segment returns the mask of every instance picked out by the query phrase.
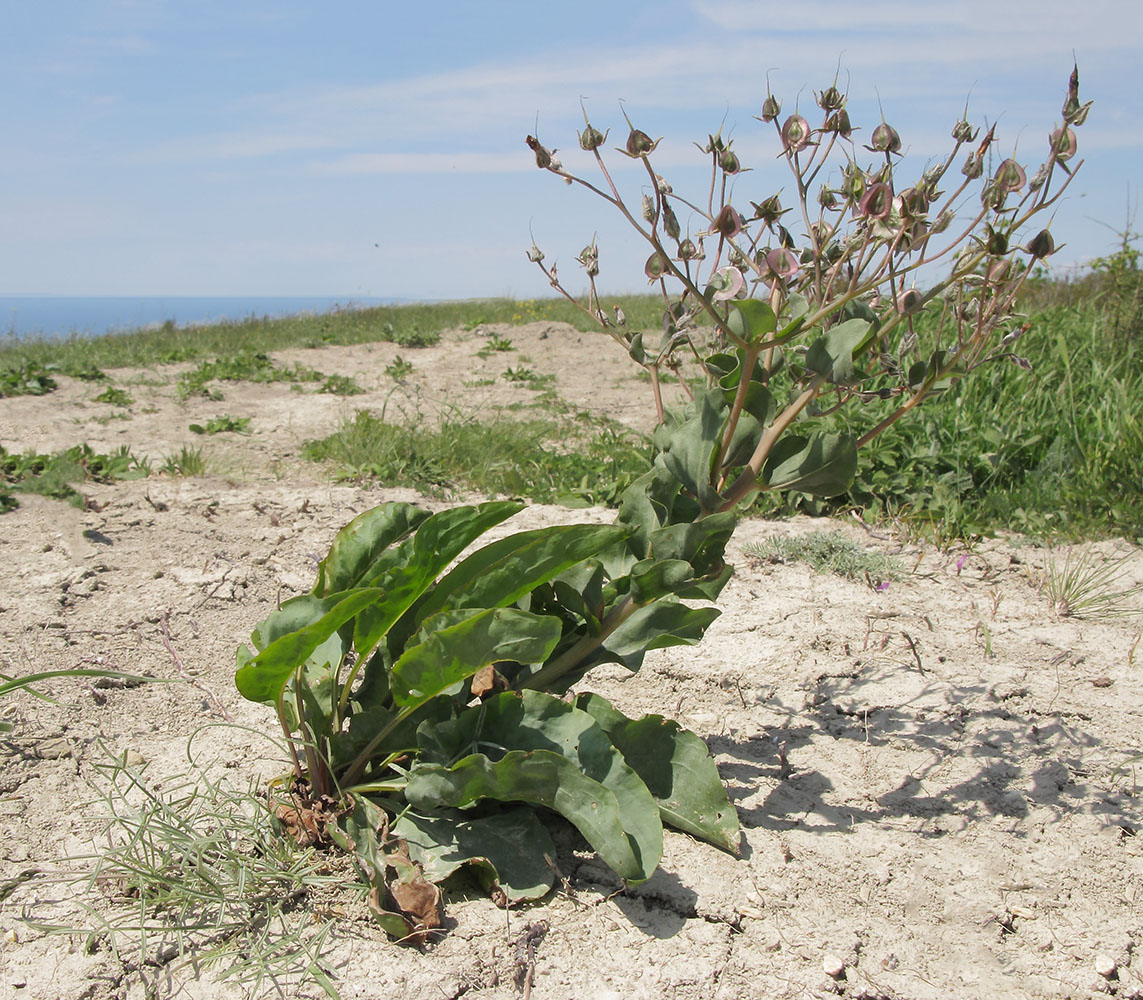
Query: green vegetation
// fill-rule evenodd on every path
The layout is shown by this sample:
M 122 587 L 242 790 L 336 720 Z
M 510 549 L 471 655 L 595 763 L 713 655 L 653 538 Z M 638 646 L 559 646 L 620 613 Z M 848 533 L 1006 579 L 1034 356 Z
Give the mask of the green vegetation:
M 133 398 L 124 389 L 109 386 L 101 393 L 94 397 L 94 402 L 101 402 L 124 408 L 131 406 L 134 402 Z
M 465 490 L 489 496 L 525 496 L 538 502 L 557 502 L 573 506 L 616 503 L 626 486 L 650 468 L 650 445 L 614 423 L 585 415 L 580 421 L 496 418 L 487 422 L 458 419 L 445 420 L 438 430 L 426 430 L 408 423 L 392 424 L 366 411 L 360 411 L 331 436 L 305 445 L 303 457 L 330 464 L 337 479 L 376 480 L 384 484 L 411 486 L 431 496 Z
M 189 430 L 195 434 L 204 435 L 212 435 L 220 433 L 229 433 L 250 434 L 249 427 L 252 417 L 235 418 L 228 415 L 222 415 L 207 421 L 206 425 L 194 424 L 189 425 Z
M 84 507 L 85 498 L 74 486 L 87 482 L 109 483 L 119 480 L 143 479 L 150 474 L 150 463 L 133 455 L 126 446 L 108 454 L 98 454 L 85 443 L 48 455 L 33 453 L 11 454 L 0 445 L 0 510 L 11 510 L 18 504 L 13 493 L 33 493 L 64 500 L 78 507 Z
M 271 319 L 251 319 L 241 322 L 182 328 L 169 324 L 162 328 L 120 333 L 94 338 L 75 336 L 67 339 L 31 338 L 0 340 L 0 370 L 52 365 L 65 374 L 93 368 L 146 367 L 158 364 L 222 358 L 296 348 L 313 348 L 327 345 L 387 342 L 410 348 L 436 345 L 442 330 L 462 328 L 470 323 L 475 312 L 483 323 L 520 324 L 534 321 L 569 322 L 583 330 L 593 328 L 578 308 L 556 299 L 529 300 L 491 299 L 382 307 Z M 633 322 L 657 326 L 660 307 L 650 296 L 617 299 Z
M 158 470 L 166 475 L 185 477 L 195 477 L 205 475 L 208 467 L 202 447 L 194 448 L 184 445 L 178 452 L 166 456 Z
M 748 556 L 770 563 L 803 562 L 816 572 L 828 572 L 853 580 L 865 580 L 875 587 L 899 578 L 905 573 L 898 561 L 882 553 L 867 551 L 838 530 L 828 531 L 815 531 L 797 537 L 776 537 L 746 546 L 744 550 Z

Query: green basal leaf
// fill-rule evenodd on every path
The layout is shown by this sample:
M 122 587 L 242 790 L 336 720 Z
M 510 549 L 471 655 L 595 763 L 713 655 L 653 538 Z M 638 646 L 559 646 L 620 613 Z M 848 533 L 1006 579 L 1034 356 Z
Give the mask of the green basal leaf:
M 556 617 L 535 615 L 514 609 L 493 608 L 476 611 L 460 622 L 438 629 L 426 622 L 427 639 L 406 650 L 393 666 L 391 674 L 392 697 L 395 704 L 405 709 L 416 707 L 470 677 L 484 666 L 497 660 L 512 660 L 524 663 L 541 663 L 550 655 L 561 635 L 561 623 Z
M 754 299 L 731 302 L 727 318 L 727 324 L 731 331 L 745 343 L 758 343 L 764 340 L 777 329 L 777 318 L 771 306 L 766 302 Z
M 737 815 L 706 744 L 695 734 L 658 715 L 647 715 L 635 721 L 621 714 L 600 695 L 586 693 L 578 696 L 575 705 L 592 716 L 644 782 L 657 802 L 664 823 L 732 853 L 738 854 L 740 836 Z
M 811 345 L 806 355 L 806 366 L 808 370 L 824 376 L 832 383 L 844 385 L 853 383 L 857 374 L 853 358 L 872 336 L 872 323 L 855 317 L 833 327 Z
M 662 459 L 667 469 L 698 502 L 703 510 L 714 510 L 721 500 L 711 483 L 711 465 L 718 446 L 725 415 L 726 403 L 721 388 L 713 388 L 696 397 L 697 413 L 672 431 L 663 448 Z
M 857 451 L 855 438 L 849 434 L 827 433 L 808 438 L 795 435 L 787 435 L 779 440 L 762 470 L 762 479 L 769 489 L 795 490 L 823 497 L 835 496 L 845 492 L 853 481 L 857 467 Z
M 314 651 L 364 608 L 382 597 L 383 592 L 376 588 L 364 588 L 333 594 L 325 598 L 304 596 L 284 605 L 282 611 L 290 611 L 280 618 L 272 614 L 255 633 L 263 640 L 274 634 L 284 621 L 296 622 L 295 615 L 306 618 L 308 623 L 273 639 L 254 657 L 239 665 L 235 675 L 236 686 L 244 697 L 251 701 L 274 704 L 292 673 L 308 659 Z
M 673 597 L 666 597 L 637 610 L 618 627 L 602 644 L 602 653 L 607 654 L 596 662 L 619 662 L 631 670 L 638 670 L 647 651 L 680 645 L 692 645 L 698 642 L 709 626 L 721 613 L 715 608 L 692 608 L 679 602 Z
M 410 504 L 394 502 L 378 506 L 356 517 L 338 532 L 325 559 L 320 564 L 313 594 L 319 597 L 360 586 L 376 561 L 393 543 L 406 536 L 429 516 L 429 512 Z
M 518 533 L 489 544 L 466 558 L 438 582 L 426 599 L 412 610 L 417 623 L 440 611 L 461 607 L 504 607 L 517 601 L 536 587 L 547 582 L 571 567 L 624 539 L 631 532 L 626 526 L 581 524 L 552 526 Z
M 419 765 L 410 770 L 405 796 L 415 811 L 466 807 L 484 799 L 525 802 L 555 810 L 576 826 L 604 861 L 622 877 L 633 882 L 644 881 L 652 875 L 661 857 L 661 825 L 656 846 L 654 836 L 641 843 L 623 823 L 638 809 L 641 829 L 650 829 L 659 824 L 657 806 L 644 785 L 645 800 L 621 804 L 617 795 L 603 784 L 585 775 L 577 764 L 560 753 L 549 750 L 512 750 L 495 762 L 482 754 L 469 755 L 450 768 L 439 765 Z
M 419 524 L 414 535 L 393 550 L 391 564 L 378 569 L 376 565 L 367 572 L 367 584 L 384 588 L 385 599 L 363 612 L 355 623 L 354 646 L 362 656 L 375 646 L 394 624 L 432 584 L 435 579 L 462 550 L 492 527 L 518 512 L 523 505 L 513 502 L 491 502 L 479 505 L 452 508 L 430 516 Z
M 461 867 L 470 867 L 485 890 L 495 895 L 501 889 L 508 904 L 539 899 L 549 892 L 553 883 L 553 872 L 545 857 L 554 859 L 556 851 L 549 832 L 531 808 L 517 807 L 502 810 L 484 817 L 468 819 L 464 813 L 450 811 L 439 818 L 419 816 L 407 811 L 391 826 L 391 833 L 407 843 L 411 860 L 421 865 L 427 879 L 434 882 L 442 881 Z

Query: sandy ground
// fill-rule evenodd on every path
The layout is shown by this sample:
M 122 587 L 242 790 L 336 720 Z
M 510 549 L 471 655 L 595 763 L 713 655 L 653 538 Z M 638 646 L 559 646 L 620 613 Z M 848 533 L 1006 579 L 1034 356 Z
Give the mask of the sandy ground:
M 750 558 L 742 547 L 771 536 L 821 530 L 818 521 L 781 523 L 744 522 L 729 548 L 737 572 L 721 599 L 724 613 L 699 646 L 655 652 L 636 676 L 607 666 L 584 681 L 629 714 L 662 711 L 703 735 L 715 756 L 744 829 L 739 859 L 668 831 L 662 868 L 648 883 L 627 891 L 570 837 L 560 848 L 564 888 L 537 905 L 505 913 L 470 891 L 450 894 L 446 936 L 423 951 L 392 946 L 346 901 L 323 958 L 346 998 L 735 998 L 845 996 L 898 998 L 1143 996 L 1143 804 L 1129 757 L 1143 752 L 1143 648 L 1140 618 L 1086 621 L 1055 616 L 1039 585 L 1049 553 L 1009 539 L 949 553 L 849 523 L 833 524 L 869 548 L 897 555 L 907 574 L 887 589 Z M 554 375 L 561 398 L 646 428 L 647 396 L 611 343 L 550 324 L 503 330 L 518 350 L 481 359 L 482 331 L 451 333 L 436 349 L 401 350 L 389 345 L 290 352 L 276 358 L 358 378 L 368 394 L 346 399 L 278 386 L 224 386 L 224 401 L 175 399 L 176 367 L 112 374 L 136 399 L 128 420 L 106 420 L 111 407 L 91 401 L 101 388 L 65 379 L 52 396 L 0 400 L 0 445 L 45 451 L 85 441 L 102 450 L 124 444 L 156 461 L 185 445 L 204 447 L 214 474 L 193 480 L 163 477 L 91 489 L 88 511 L 32 496 L 0 520 L 0 670 L 8 674 L 96 665 L 180 680 L 121 689 L 71 680 L 45 685 L 55 704 L 18 693 L 0 706 L 13 731 L 0 744 L 0 999 L 242 997 L 242 988 L 183 962 L 140 966 L 99 939 L 46 933 L 27 921 L 76 921 L 94 929 L 107 900 L 61 889 L 60 874 L 82 869 L 103 828 L 96 789 L 99 763 L 125 753 L 157 784 L 186 773 L 189 737 L 195 762 L 213 780 L 278 774 L 284 765 L 261 733 L 275 730 L 269 712 L 241 700 L 232 682 L 234 648 L 279 599 L 309 589 L 315 564 L 338 528 L 358 512 L 409 491 L 331 485 L 297 450 L 358 408 L 400 410 L 432 421 L 451 407 L 476 415 L 535 396 L 496 377 L 511 363 Z M 186 428 L 223 413 L 253 417 L 250 436 L 195 437 Z M 505 528 L 610 516 L 607 512 L 532 507 Z M 521 940 L 543 920 L 529 984 L 517 985 Z M 316 984 L 264 984 L 259 995 L 321 996 Z M 399 353 L 416 368 L 397 392 L 383 369 Z M 1143 582 L 1143 552 L 1125 563 L 1125 584 Z M 1094 546 L 1101 559 L 1131 551 L 1123 542 Z

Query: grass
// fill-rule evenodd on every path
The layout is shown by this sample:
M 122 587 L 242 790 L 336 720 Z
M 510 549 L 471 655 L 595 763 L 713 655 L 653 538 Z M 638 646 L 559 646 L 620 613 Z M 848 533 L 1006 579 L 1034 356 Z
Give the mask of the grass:
M 90 916 L 87 927 L 28 922 L 35 929 L 88 937 L 90 948 L 105 943 L 143 978 L 143 996 L 158 996 L 168 981 L 184 971 L 197 979 L 200 968 L 212 968 L 215 978 L 249 996 L 293 986 L 319 987 L 328 997 L 338 997 L 333 973 L 321 959 L 334 921 L 321 913 L 320 899 L 363 896 L 367 888 L 313 847 L 303 847 L 284 834 L 264 796 L 209 779 L 197 769 L 156 782 L 148 780 L 144 767 L 135 767 L 105 749 L 105 760 L 95 762 L 97 801 L 84 811 L 102 818 L 101 842 L 109 845 L 90 857 L 71 859 L 81 866 L 81 875 L 68 878 L 69 891 Z M 87 900 L 102 898 L 97 908 Z
M 820 530 L 794 537 L 774 537 L 760 543 L 749 544 L 743 549 L 748 556 L 769 563 L 804 563 L 816 572 L 828 572 L 852 580 L 864 580 L 876 588 L 903 575 L 905 571 L 898 561 L 882 553 L 868 551 L 837 530 Z
M 435 430 L 426 430 L 408 423 L 389 423 L 367 411 L 360 411 L 331 436 L 306 444 L 303 457 L 328 464 L 336 478 L 408 486 L 438 497 L 458 490 L 494 495 L 525 496 L 539 502 L 559 502 L 571 505 L 615 504 L 626 485 L 651 467 L 649 445 L 609 421 L 586 417 L 577 422 L 568 420 L 496 418 L 486 423 L 452 417 Z
M 1045 572 L 1043 588 L 1057 616 L 1087 619 L 1102 619 L 1139 616 L 1143 611 L 1134 600 L 1143 594 L 1143 585 L 1119 588 L 1124 564 L 1132 554 L 1106 560 L 1091 550 L 1079 553 L 1070 547 L 1063 559 L 1050 558 Z

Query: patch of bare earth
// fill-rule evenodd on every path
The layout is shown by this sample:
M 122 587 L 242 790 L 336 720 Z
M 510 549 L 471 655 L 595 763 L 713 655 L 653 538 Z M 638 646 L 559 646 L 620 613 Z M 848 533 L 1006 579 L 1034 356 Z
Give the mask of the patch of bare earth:
M 455 890 L 447 902 L 446 935 L 422 952 L 388 944 L 348 893 L 319 901 L 320 915 L 336 921 L 326 958 L 344 997 L 633 998 L 855 997 L 920 998 L 1143 996 L 1143 806 L 1128 758 L 1143 751 L 1143 650 L 1138 619 L 1085 622 L 1055 617 L 1039 586 L 1044 550 L 990 540 L 962 559 L 846 524 L 840 527 L 870 549 L 897 554 L 910 573 L 885 589 L 747 557 L 746 543 L 823 526 L 802 520 L 742 523 L 729 551 L 737 570 L 721 601 L 723 614 L 699 646 L 653 652 L 638 675 L 605 666 L 584 681 L 629 714 L 660 711 L 703 735 L 717 760 L 744 828 L 739 859 L 668 831 L 662 868 L 648 883 L 627 890 L 572 836 L 560 843 L 561 890 L 539 904 L 506 913 L 472 891 Z M 0 400 L 0 444 L 45 452 L 87 440 L 100 451 L 123 443 L 157 461 L 184 445 L 204 446 L 217 474 L 196 480 L 161 477 L 92 489 L 90 510 L 29 496 L 0 520 L 0 670 L 7 674 L 95 665 L 175 679 L 180 683 L 108 688 L 72 680 L 45 685 L 55 704 L 15 694 L 0 709 L 15 728 L 0 744 L 0 998 L 110 998 L 242 996 L 214 970 L 161 960 L 166 940 L 153 938 L 153 964 L 139 968 L 99 940 L 47 934 L 24 919 L 80 920 L 97 929 L 100 895 L 85 914 L 52 878 L 100 846 L 95 764 L 126 752 L 157 783 L 186 772 L 188 752 L 215 781 L 281 773 L 271 712 L 241 700 L 232 683 L 234 648 L 279 600 L 309 588 L 315 564 L 341 524 L 378 501 L 414 498 L 405 490 L 331 485 L 297 454 L 302 441 L 328 433 L 355 408 L 402 407 L 427 419 L 451 406 L 478 413 L 532 398 L 532 391 L 497 378 L 509 364 L 552 374 L 565 401 L 646 428 L 647 397 L 614 344 L 552 324 L 499 330 L 519 351 L 480 358 L 481 334 L 454 332 L 439 347 L 418 351 L 383 345 L 290 352 L 276 358 L 359 379 L 368 394 L 346 399 L 280 386 L 223 385 L 226 400 L 176 400 L 173 368 L 134 374 L 132 419 L 98 422 L 111 408 L 90 400 L 100 389 L 68 380 L 49 397 Z M 250 437 L 197 438 L 186 427 L 224 413 L 252 417 Z M 610 513 L 532 506 L 503 529 L 586 518 L 608 520 Z M 416 368 L 396 392 L 383 369 L 399 353 Z M 1143 582 L 1143 553 L 1125 563 L 1126 582 Z M 321 996 L 318 986 L 294 984 L 280 995 Z

